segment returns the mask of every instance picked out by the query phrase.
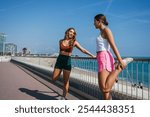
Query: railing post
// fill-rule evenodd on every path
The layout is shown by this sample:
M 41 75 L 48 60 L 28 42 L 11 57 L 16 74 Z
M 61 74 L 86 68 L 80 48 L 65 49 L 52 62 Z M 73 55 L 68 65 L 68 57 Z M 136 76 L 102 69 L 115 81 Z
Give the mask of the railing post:
M 148 64 L 148 99 L 150 99 L 150 61 Z
M 138 62 L 136 65 L 136 98 L 138 98 L 138 91 L 137 87 L 138 81 Z
M 142 62 L 142 84 L 144 84 L 144 62 Z M 143 88 L 141 88 L 141 85 L 139 81 L 139 87 L 142 91 L 142 100 L 143 98 Z

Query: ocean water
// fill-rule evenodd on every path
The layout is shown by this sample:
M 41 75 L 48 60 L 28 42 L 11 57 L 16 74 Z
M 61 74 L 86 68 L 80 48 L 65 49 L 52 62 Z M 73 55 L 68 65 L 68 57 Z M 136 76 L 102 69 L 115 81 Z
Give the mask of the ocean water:
M 133 84 L 137 84 L 142 83 L 142 85 L 146 87 L 150 87 L 150 61 L 146 59 L 139 60 L 139 61 L 135 59 L 135 61 L 131 63 L 119 74 L 118 78 L 121 80 L 122 80 L 133 83 Z M 72 65 L 73 67 L 77 67 L 91 71 L 93 71 L 97 72 L 97 61 L 94 59 L 72 59 Z

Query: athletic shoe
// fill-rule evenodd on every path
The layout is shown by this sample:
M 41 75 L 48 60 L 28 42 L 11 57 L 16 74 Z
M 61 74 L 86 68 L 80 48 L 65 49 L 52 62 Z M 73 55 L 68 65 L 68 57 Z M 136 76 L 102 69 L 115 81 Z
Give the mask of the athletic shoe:
M 133 61 L 133 58 L 125 58 L 124 57 L 123 62 L 127 65 Z
M 124 58 L 123 61 L 126 65 L 126 66 L 133 61 L 133 58 Z M 115 63 L 116 69 L 120 63 L 116 62 L 118 63 Z
M 66 100 L 66 98 L 62 96 L 61 99 L 62 100 Z
M 59 100 L 65 100 L 67 99 L 63 96 L 59 96 L 58 99 Z

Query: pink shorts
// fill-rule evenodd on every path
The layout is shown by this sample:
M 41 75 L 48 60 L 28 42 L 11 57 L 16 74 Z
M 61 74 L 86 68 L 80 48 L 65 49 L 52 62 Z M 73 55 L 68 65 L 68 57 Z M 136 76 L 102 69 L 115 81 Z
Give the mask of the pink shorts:
M 98 68 L 98 72 L 101 72 L 102 70 L 106 70 L 110 72 L 114 70 L 115 68 L 114 62 L 115 63 L 114 59 L 112 55 L 109 51 L 99 51 L 101 52 L 97 52 L 97 58 Z

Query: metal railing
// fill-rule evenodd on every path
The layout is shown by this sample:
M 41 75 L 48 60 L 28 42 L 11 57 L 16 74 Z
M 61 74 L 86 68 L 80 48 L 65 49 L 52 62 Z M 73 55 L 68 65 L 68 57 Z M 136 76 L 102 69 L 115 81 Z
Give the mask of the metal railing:
M 150 99 L 150 59 L 146 59 L 142 58 L 143 59 L 138 58 L 134 58 L 134 61 L 127 66 L 119 75 L 118 77 L 119 81 L 113 86 L 112 92 L 113 96 L 117 99 Z M 89 58 L 85 57 L 72 57 L 72 70 L 71 75 L 72 79 L 70 79 L 70 81 L 74 81 L 78 83 L 78 85 L 73 83 L 71 85 L 75 86 L 74 87 L 99 99 L 103 98 L 99 89 L 98 83 L 97 68 L 97 64 L 96 59 Z M 56 61 L 56 57 L 12 57 L 12 59 L 19 61 L 28 63 L 37 64 L 41 66 L 47 67 L 49 69 L 53 70 Z

